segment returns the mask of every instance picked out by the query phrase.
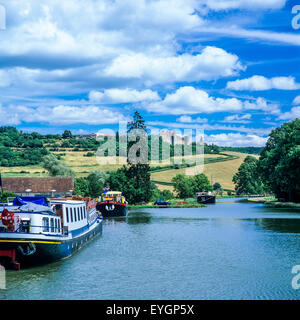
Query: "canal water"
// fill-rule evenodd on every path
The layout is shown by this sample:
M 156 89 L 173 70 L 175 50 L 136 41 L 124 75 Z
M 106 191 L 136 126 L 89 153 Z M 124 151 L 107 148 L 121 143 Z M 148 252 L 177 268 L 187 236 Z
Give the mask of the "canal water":
M 104 220 L 103 235 L 91 243 L 71 258 L 60 262 L 24 270 L 19 272 L 11 271 L 6 272 L 6 290 L 0 290 L 0 299 L 300 299 L 300 291 L 292 288 L 292 269 L 294 265 L 300 265 L 300 212 L 283 209 L 270 209 L 261 204 L 252 204 L 239 202 L 233 199 L 225 199 L 204 208 L 178 209 L 153 209 L 131 210 L 127 218 Z

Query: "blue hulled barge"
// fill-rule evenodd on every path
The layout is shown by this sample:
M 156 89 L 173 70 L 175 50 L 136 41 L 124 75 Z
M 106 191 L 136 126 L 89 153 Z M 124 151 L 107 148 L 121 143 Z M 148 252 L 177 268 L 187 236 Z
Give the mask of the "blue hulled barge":
M 42 197 L 16 197 L 11 201 L 1 204 L 0 211 L 0 263 L 7 268 L 13 268 L 19 270 L 21 266 L 29 266 L 42 264 L 57 261 L 69 257 L 93 239 L 102 234 L 102 216 L 96 209 L 97 202 L 88 198 L 52 198 L 48 200 Z

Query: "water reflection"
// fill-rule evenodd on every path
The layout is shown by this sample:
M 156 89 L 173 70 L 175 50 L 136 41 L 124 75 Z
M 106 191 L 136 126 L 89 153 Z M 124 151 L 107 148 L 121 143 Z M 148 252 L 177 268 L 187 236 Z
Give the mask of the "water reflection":
M 283 233 L 300 233 L 300 219 L 288 219 L 280 218 L 272 219 L 274 218 L 270 218 L 266 219 L 256 219 L 255 222 L 256 226 L 259 226 L 260 228 L 272 231 Z
M 150 212 L 144 211 L 132 211 L 127 215 L 126 219 L 126 223 L 134 225 L 135 224 L 149 224 L 151 221 L 152 217 Z
M 215 205 L 202 208 L 182 209 L 176 208 L 156 209 L 140 209 L 130 210 L 127 217 L 104 219 L 103 234 L 73 256 L 63 261 L 18 272 L 7 272 L 7 291 L 0 290 L 0 299 L 169 299 L 299 299 L 299 292 L 291 289 L 292 265 L 299 264 L 300 214 L 289 210 L 267 208 L 261 204 L 240 203 L 233 199 L 223 199 Z

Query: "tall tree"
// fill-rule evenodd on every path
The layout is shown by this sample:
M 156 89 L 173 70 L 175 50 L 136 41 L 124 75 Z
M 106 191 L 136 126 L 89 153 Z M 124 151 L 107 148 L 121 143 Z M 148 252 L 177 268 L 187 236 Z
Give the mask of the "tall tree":
M 194 193 L 199 192 L 206 191 L 211 191 L 212 189 L 212 187 L 207 176 L 203 173 L 199 174 L 198 174 L 191 178 L 192 179 L 193 191 Z
M 174 189 L 178 198 L 182 198 L 185 199 L 189 197 L 193 197 L 194 195 L 194 182 L 192 178 L 193 177 L 187 177 L 186 175 L 182 174 L 178 174 L 172 178 L 172 184 L 173 182 Z
M 72 132 L 69 130 L 65 130 L 62 135 L 63 140 L 64 139 L 67 139 L 72 138 Z
M 133 121 L 128 123 L 128 136 L 132 138 L 128 145 L 128 156 L 127 160 L 128 166 L 124 166 L 123 168 L 118 170 L 116 174 L 112 175 L 110 180 L 117 186 L 115 179 L 116 175 L 122 178 L 126 177 L 126 182 L 124 185 L 120 186 L 128 202 L 130 203 L 149 202 L 151 195 L 150 167 L 148 163 L 148 138 L 146 125 L 144 120 L 137 110 L 133 116 Z
M 300 202 L 300 119 L 295 120 L 284 124 L 282 126 L 273 130 L 270 135 L 265 147 L 261 153 L 259 163 L 259 169 L 264 180 L 271 188 L 277 197 L 289 201 Z
M 134 115 L 133 116 L 133 121 L 127 123 L 129 124 L 127 126 L 128 134 L 131 130 L 136 129 L 141 129 L 147 131 L 146 124 L 145 126 L 145 121 L 141 115 L 138 111 L 135 111 Z
M 258 171 L 258 161 L 255 157 L 251 156 L 247 156 L 244 161 L 239 168 L 237 173 L 233 177 L 233 181 L 235 184 L 235 189 L 238 194 L 261 194 L 265 192 L 265 189 Z
M 89 174 L 88 178 L 87 176 L 88 186 L 88 194 L 92 197 L 96 197 L 100 196 L 103 191 L 103 188 L 105 184 L 105 182 L 108 178 L 109 176 L 107 173 L 99 171 L 100 170 L 96 170 Z

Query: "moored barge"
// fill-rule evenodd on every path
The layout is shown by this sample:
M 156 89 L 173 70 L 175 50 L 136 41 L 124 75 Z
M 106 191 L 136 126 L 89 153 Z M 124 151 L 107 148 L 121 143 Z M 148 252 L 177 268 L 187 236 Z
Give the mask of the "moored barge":
M 8 268 L 13 268 L 19 270 L 21 265 L 29 266 L 52 262 L 66 258 L 70 256 L 96 237 L 102 234 L 102 218 L 96 210 L 96 206 L 97 202 L 91 199 L 53 198 L 48 200 L 43 197 L 17 197 L 11 202 L 1 204 L 0 223 L 0 263 Z
M 203 204 L 212 204 L 216 203 L 216 197 L 214 193 L 210 192 L 197 192 L 196 195 L 197 202 Z
M 116 191 L 107 191 L 100 196 L 98 200 L 97 207 L 96 205 L 97 209 L 101 213 L 103 217 L 115 217 L 126 216 L 128 211 L 128 206 L 127 202 L 122 194 L 122 192 Z

